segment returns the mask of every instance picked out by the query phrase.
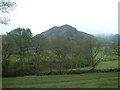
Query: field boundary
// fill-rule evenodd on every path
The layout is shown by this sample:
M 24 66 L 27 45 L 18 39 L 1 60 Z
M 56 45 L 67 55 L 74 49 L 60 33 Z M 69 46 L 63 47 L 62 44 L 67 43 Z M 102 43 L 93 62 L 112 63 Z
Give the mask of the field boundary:
M 61 73 L 57 72 L 46 73 L 42 73 L 39 75 L 19 75 L 22 76 L 40 76 L 53 75 L 57 75 L 70 74 L 79 74 L 92 73 L 99 73 L 104 72 L 102 73 L 107 72 L 120 72 L 120 68 L 116 69 L 112 69 L 102 70 L 86 70 L 82 71 L 78 70 L 74 71 L 62 71 Z M 3 76 L 6 77 L 20 77 L 18 76 Z

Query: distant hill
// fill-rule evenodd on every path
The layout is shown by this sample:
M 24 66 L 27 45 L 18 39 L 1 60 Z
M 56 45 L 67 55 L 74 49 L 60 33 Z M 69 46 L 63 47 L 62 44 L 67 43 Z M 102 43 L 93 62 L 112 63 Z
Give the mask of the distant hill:
M 86 40 L 91 37 L 95 37 L 94 36 L 84 32 L 79 31 L 75 30 L 77 29 L 71 26 L 66 24 L 67 25 L 59 26 L 60 27 L 55 26 L 44 32 L 35 36 L 36 37 L 40 37 L 41 35 L 45 35 L 44 36 L 48 38 L 46 39 L 49 39 L 59 36 L 59 35 L 64 37 L 68 39 L 69 40 Z
M 120 34 L 95 34 L 94 36 L 104 39 L 114 42 L 118 42 L 119 41 L 120 43 Z

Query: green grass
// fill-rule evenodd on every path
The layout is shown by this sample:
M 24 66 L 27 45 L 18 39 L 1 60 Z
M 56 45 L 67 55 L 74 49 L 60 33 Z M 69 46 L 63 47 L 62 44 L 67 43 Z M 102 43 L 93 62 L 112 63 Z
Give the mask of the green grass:
M 105 55 L 104 58 L 104 60 L 108 61 L 111 60 L 115 59 L 116 61 L 118 58 L 118 56 L 116 55 Z
M 97 73 L 81 74 L 65 75 L 55 75 L 43 76 L 39 76 L 23 77 L 13 77 L 3 78 L 3 88 L 118 88 L 118 72 L 109 72 L 107 73 Z
M 19 61 L 20 60 L 18 55 L 11 55 L 9 59 L 10 59 L 11 63 L 15 63 Z
M 118 67 L 118 60 L 113 60 L 115 61 L 103 61 L 98 64 L 95 69 L 100 69 L 98 70 L 107 69 L 117 69 Z M 92 68 L 89 66 L 87 67 L 80 68 L 77 70 L 81 69 L 79 70 L 90 70 Z
M 91 73 L 81 74 L 65 75 L 55 75 L 43 76 L 39 76 L 23 77 L 13 77 L 3 78 L 3 88 L 117 88 L 118 86 L 118 73 L 116 72 L 109 72 L 107 73 Z M 118 68 L 118 60 L 113 60 L 115 61 L 104 61 L 100 62 L 98 66 L 97 65 L 96 69 L 113 69 Z M 91 68 L 89 67 L 86 67 L 82 68 L 78 68 L 81 70 L 88 70 Z M 10 58 L 14 59 L 13 60 L 13 64 L 14 62 L 14 60 L 18 58 L 17 55 L 15 58 L 14 56 Z
M 96 65 L 96 69 L 114 69 L 118 68 L 118 60 L 113 60 L 115 61 L 111 61 L 101 62 L 97 67 Z

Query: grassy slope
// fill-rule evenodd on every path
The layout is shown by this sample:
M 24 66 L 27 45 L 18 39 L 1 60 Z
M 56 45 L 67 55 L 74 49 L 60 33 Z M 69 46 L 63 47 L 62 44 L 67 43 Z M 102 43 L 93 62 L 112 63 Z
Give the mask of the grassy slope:
M 118 67 L 118 60 L 113 60 L 115 61 L 103 61 L 98 64 L 95 69 L 103 70 L 102 69 L 104 70 L 105 69 L 117 69 Z M 91 67 L 89 66 L 87 67 L 80 68 L 80 70 L 90 70 Z M 79 71 L 79 68 L 78 69 Z
M 114 69 L 118 68 L 118 60 L 113 60 L 115 61 L 111 61 L 101 62 L 97 67 L 96 65 L 96 69 Z
M 23 77 L 15 77 L 3 78 L 3 88 L 42 88 L 40 87 L 45 88 L 54 88 L 52 87 L 57 88 L 79 88 L 77 87 L 82 88 L 117 88 L 118 86 L 118 72 L 110 72 L 108 73 L 96 73 L 82 74 L 66 75 L 57 75 L 43 76 L 39 76 Z

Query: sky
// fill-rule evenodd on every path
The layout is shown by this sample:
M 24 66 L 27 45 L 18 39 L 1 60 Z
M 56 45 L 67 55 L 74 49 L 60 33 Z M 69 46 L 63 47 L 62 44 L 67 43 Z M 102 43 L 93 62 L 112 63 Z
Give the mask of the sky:
M 79 31 L 82 31 L 90 34 L 103 33 L 111 33 L 115 34 L 118 33 L 118 1 L 120 0 L 11 0 L 17 3 L 17 6 L 15 10 L 10 12 L 9 15 L 9 16 L 11 20 L 9 24 L 10 25 L 1 25 L 0 23 L 0 34 L 4 34 L 7 32 L 9 32 L 14 29 L 19 27 L 24 28 L 30 28 L 33 34 L 35 35 L 45 31 L 54 26 L 60 26 L 66 24 L 70 25 L 74 27 Z

